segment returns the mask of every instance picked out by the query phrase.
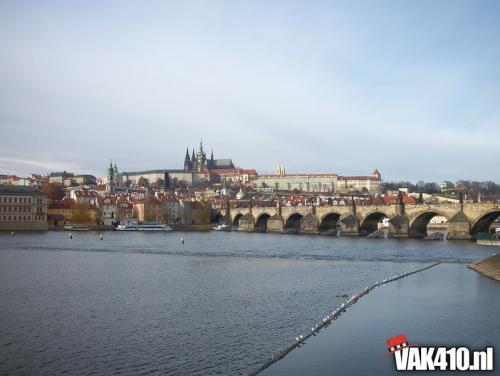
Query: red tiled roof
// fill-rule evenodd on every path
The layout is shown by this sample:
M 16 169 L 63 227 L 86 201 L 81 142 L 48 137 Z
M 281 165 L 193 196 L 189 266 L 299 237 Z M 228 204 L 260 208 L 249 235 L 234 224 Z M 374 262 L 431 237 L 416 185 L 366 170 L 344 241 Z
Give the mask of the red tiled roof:
M 394 204 L 398 203 L 398 196 L 394 195 L 392 196 L 386 196 L 382 197 L 382 199 L 383 203 L 388 204 Z M 412 196 L 403 195 L 403 203 L 408 204 L 415 204 L 416 202 L 415 198 Z
M 96 196 L 96 192 L 94 191 L 79 190 L 74 192 L 77 197 L 94 197 Z
M 74 207 L 75 203 L 76 202 L 72 199 L 64 199 L 60 200 L 53 200 L 49 201 L 48 205 L 48 209 L 70 209 Z

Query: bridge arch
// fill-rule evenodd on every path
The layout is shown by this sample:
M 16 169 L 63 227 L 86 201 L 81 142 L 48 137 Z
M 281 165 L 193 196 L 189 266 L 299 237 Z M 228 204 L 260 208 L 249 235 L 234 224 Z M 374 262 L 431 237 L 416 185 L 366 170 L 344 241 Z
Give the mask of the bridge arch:
M 359 232 L 360 236 L 365 236 L 370 234 L 378 229 L 378 223 L 385 218 L 388 218 L 388 216 L 385 212 L 378 210 L 367 213 L 360 223 Z
M 320 219 L 319 230 L 320 233 L 327 234 L 336 235 L 337 233 L 337 226 L 338 222 L 340 219 L 341 215 L 335 212 L 331 212 L 326 214 Z
M 426 210 L 415 215 L 412 220 L 410 220 L 408 232 L 408 236 L 411 237 L 421 238 L 427 236 L 427 227 L 431 219 L 436 216 L 442 216 L 449 220 L 448 216 L 444 214 L 434 210 Z
M 270 217 L 272 216 L 265 212 L 259 215 L 255 222 L 255 229 L 256 231 L 265 232 L 267 231 L 267 222 Z
M 303 216 L 299 213 L 291 213 L 287 218 L 284 225 L 284 231 L 287 232 L 291 232 L 295 233 L 299 232 L 300 228 L 300 220 L 301 220 Z
M 476 238 L 480 232 L 483 233 L 488 233 L 491 225 L 500 215 L 500 209 L 495 209 L 497 210 L 492 210 L 485 213 L 478 218 L 471 226 L 471 234 L 473 238 Z
M 243 215 L 241 213 L 237 213 L 234 217 L 233 221 L 232 223 L 233 227 L 239 227 L 239 222 L 241 218 Z

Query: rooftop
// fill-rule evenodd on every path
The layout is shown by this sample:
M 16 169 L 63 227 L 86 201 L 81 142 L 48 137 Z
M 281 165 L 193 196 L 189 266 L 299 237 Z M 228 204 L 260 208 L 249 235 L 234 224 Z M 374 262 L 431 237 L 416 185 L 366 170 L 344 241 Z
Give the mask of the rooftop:
M 31 194 L 42 195 L 46 195 L 46 193 L 34 187 L 30 186 L 5 185 L 0 185 L 0 194 Z

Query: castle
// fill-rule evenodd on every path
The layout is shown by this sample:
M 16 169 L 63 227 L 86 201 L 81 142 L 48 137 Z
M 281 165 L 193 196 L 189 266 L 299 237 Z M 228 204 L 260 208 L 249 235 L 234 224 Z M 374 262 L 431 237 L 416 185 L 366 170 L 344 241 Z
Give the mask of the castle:
M 203 149 L 203 145 L 201 140 L 199 150 L 195 155 L 194 148 L 193 149 L 191 157 L 189 155 L 189 151 L 187 147 L 184 162 L 184 170 L 199 173 L 209 170 L 226 169 L 231 169 L 235 168 L 235 167 L 231 159 L 214 159 L 213 152 L 213 148 L 212 150 L 210 159 L 207 159 L 206 154 Z
M 120 175 L 120 179 L 125 181 L 130 180 L 137 184 L 141 177 L 146 179 L 151 183 L 157 182 L 161 180 L 165 182 L 183 182 L 188 186 L 198 186 L 219 181 L 221 180 L 220 175 L 235 174 L 239 174 L 241 170 L 236 170 L 234 164 L 231 159 L 214 159 L 213 149 L 209 160 L 204 150 L 202 141 L 200 144 L 197 154 L 193 149 L 191 157 L 187 148 L 184 160 L 184 165 L 182 169 L 163 169 L 142 171 L 130 172 L 124 172 Z M 115 176 L 113 180 L 117 181 Z

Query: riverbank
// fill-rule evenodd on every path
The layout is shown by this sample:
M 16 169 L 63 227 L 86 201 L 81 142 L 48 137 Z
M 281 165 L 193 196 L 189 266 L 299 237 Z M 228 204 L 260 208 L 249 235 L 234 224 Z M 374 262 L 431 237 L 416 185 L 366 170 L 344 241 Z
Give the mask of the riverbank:
M 211 231 L 216 224 L 202 224 L 198 225 L 190 224 L 177 224 L 173 225 L 170 225 L 175 229 L 173 230 L 184 231 Z
M 475 263 L 468 266 L 469 268 L 478 272 L 485 276 L 493 279 L 500 282 L 500 254 L 498 254 L 483 260 Z
M 433 268 L 413 275 L 375 290 L 350 308 L 347 313 L 317 336 L 308 340 L 306 345 L 295 351 L 260 374 L 265 376 L 298 375 L 379 375 L 396 374 L 393 356 L 381 357 L 387 350 L 386 340 L 401 333 L 405 334 L 410 342 L 420 345 L 467 346 L 472 349 L 482 349 L 486 346 L 500 347 L 500 328 L 497 323 L 497 314 L 500 310 L 500 285 L 495 282 L 467 269 L 464 264 L 441 264 Z M 495 354 L 495 363 L 499 355 Z

